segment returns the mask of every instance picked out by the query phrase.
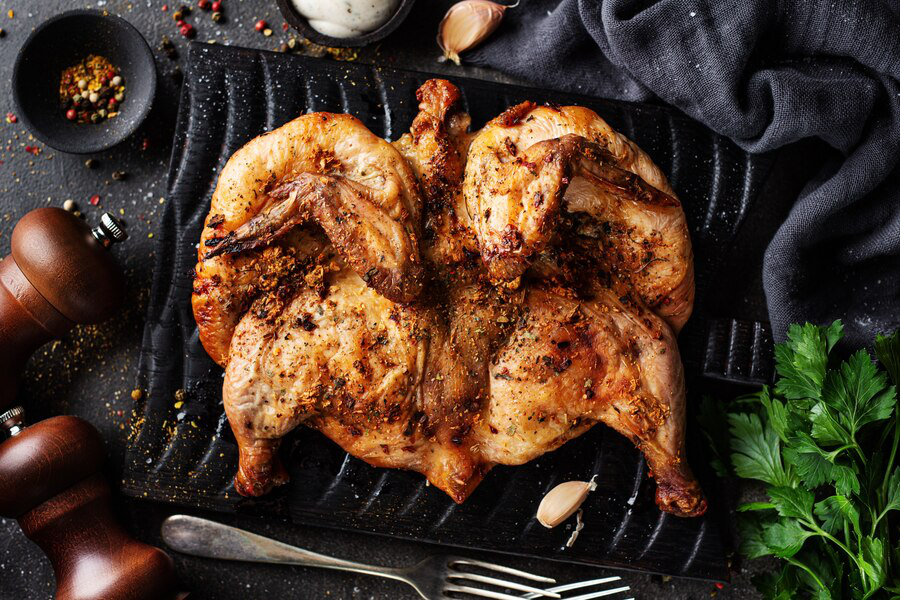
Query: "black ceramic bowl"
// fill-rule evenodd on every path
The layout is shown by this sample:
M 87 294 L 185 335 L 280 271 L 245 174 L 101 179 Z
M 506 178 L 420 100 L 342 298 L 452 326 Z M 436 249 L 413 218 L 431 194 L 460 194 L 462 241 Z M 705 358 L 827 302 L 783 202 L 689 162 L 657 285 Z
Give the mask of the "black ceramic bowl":
M 153 54 L 141 34 L 129 23 L 120 17 L 92 10 L 75 10 L 52 17 L 36 28 L 22 46 L 15 62 L 12 79 L 12 90 L 16 113 L 36 137 L 47 145 L 64 152 L 85 154 L 105 150 L 123 141 L 137 129 L 149 112 L 155 95 L 157 74 Z M 118 67 L 124 80 L 125 98 L 116 117 L 93 124 L 78 124 L 67 120 L 59 100 L 59 84 L 63 70 L 79 62 L 89 54 L 102 55 Z
M 307 21 L 296 9 L 291 0 L 277 0 L 278 7 L 286 21 L 306 38 L 314 43 L 330 47 L 356 47 L 368 45 L 384 38 L 394 31 L 404 20 L 411 10 L 415 0 L 402 0 L 393 16 L 380 27 L 363 35 L 350 38 L 337 38 L 322 34 L 311 27 Z

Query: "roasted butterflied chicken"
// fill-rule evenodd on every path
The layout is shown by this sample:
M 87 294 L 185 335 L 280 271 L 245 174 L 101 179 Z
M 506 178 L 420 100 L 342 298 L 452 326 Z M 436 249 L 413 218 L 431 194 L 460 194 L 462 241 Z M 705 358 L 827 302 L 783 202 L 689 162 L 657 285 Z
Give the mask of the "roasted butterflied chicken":
M 474 135 L 459 105 L 459 91 L 447 81 L 429 80 L 417 91 L 421 109 L 409 132 L 391 146 L 350 116 L 309 114 L 251 142 L 232 157 L 221 174 L 201 240 L 193 303 L 203 345 L 226 370 L 223 393 L 226 411 L 241 451 L 235 487 L 243 495 L 261 495 L 287 478 L 276 452 L 281 438 L 301 423 L 316 429 L 371 465 L 417 470 L 458 502 L 464 501 L 494 464 L 523 464 L 603 422 L 630 438 L 644 454 L 657 482 L 657 502 L 663 510 L 686 517 L 704 513 L 707 503 L 684 458 L 684 378 L 674 334 L 689 316 L 693 302 L 692 255 L 683 212 L 663 174 L 642 151 L 587 109 L 539 107 L 528 103 L 511 108 Z

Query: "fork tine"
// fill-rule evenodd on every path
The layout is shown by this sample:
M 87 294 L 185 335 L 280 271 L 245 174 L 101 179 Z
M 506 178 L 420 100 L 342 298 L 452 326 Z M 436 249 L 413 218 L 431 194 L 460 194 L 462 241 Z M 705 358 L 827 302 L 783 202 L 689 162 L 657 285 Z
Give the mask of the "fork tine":
M 538 597 L 560 598 L 559 594 L 554 592 L 540 589 L 535 587 L 476 574 L 465 572 L 455 572 L 447 575 L 447 579 L 457 579 L 466 580 L 495 585 L 502 588 L 506 588 L 524 592 L 529 592 Z
M 448 564 L 451 568 L 460 564 L 474 566 L 507 574 L 534 581 L 546 583 L 556 583 L 555 579 L 536 575 L 512 568 L 476 560 L 461 558 L 452 558 Z
M 569 591 L 586 587 L 590 587 L 620 580 L 621 576 L 611 576 L 602 578 L 577 582 L 553 587 L 544 591 L 555 592 L 562 592 Z
M 566 584 L 549 588 L 543 591 L 550 592 L 554 592 L 559 593 L 609 583 L 620 580 L 621 576 L 611 576 L 592 580 L 588 580 Z M 538 594 L 530 593 L 524 596 L 524 600 L 533 600 L 540 597 Z M 634 600 L 633 598 L 626 600 Z
M 485 598 L 490 598 L 496 600 L 521 600 L 521 596 L 516 596 L 484 589 L 452 584 L 446 584 L 444 588 L 444 597 L 447 599 L 446 592 L 464 593 Z
M 630 590 L 630 586 L 624 586 L 616 588 L 589 593 L 565 599 L 568 600 L 594 600 L 594 599 L 608 596 Z

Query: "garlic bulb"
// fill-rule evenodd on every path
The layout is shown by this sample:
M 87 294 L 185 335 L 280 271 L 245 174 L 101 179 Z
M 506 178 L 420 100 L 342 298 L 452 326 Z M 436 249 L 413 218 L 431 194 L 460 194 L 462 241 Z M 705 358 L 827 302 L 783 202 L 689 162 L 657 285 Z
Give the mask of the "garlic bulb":
M 465 0 L 452 5 L 439 25 L 437 42 L 443 52 L 445 57 L 460 65 L 459 53 L 463 52 L 476 46 L 496 30 L 500 23 L 508 6 L 498 4 L 489 0 Z
M 538 508 L 536 516 L 541 525 L 547 528 L 552 528 L 563 522 L 579 509 L 589 493 L 597 487 L 593 477 L 590 481 L 570 481 L 558 485 L 545 495 Z

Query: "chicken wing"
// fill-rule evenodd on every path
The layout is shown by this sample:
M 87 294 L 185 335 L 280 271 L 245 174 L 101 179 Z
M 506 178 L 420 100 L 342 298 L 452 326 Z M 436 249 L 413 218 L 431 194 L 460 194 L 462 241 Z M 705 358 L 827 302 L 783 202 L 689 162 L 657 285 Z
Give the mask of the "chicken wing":
M 324 246 L 308 237 L 281 239 L 301 223 L 316 223 L 347 261 L 366 282 L 387 297 L 400 302 L 412 300 L 421 291 L 424 275 L 419 248 L 419 224 L 421 220 L 421 201 L 413 172 L 398 151 L 348 114 L 313 113 L 299 117 L 276 130 L 252 140 L 231 157 L 219 177 L 200 242 L 192 302 L 203 345 L 214 360 L 224 366 L 228 360 L 228 349 L 235 326 L 259 292 L 259 270 L 265 271 L 269 289 L 293 283 L 301 273 L 269 270 L 257 249 L 271 248 L 274 241 L 291 252 L 300 252 L 307 264 Z

